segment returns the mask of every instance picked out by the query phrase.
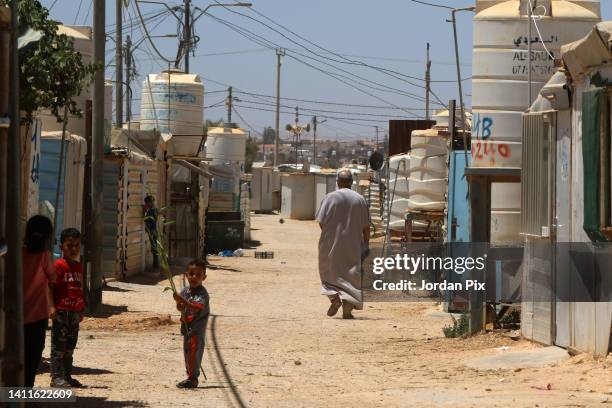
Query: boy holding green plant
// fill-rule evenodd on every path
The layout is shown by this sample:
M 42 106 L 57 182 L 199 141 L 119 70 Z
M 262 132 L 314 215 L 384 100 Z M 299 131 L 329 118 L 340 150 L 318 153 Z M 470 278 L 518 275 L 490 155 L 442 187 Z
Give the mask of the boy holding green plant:
M 177 306 L 177 310 L 181 311 L 181 333 L 184 338 L 183 344 L 185 363 L 187 378 L 176 385 L 180 388 L 197 388 L 203 354 L 205 343 L 205 330 L 210 312 L 209 305 L 209 296 L 207 291 L 202 284 L 206 277 L 206 265 L 204 260 L 193 260 L 188 265 L 185 275 L 190 285 L 182 289 L 180 294 L 175 292 L 173 296 Z

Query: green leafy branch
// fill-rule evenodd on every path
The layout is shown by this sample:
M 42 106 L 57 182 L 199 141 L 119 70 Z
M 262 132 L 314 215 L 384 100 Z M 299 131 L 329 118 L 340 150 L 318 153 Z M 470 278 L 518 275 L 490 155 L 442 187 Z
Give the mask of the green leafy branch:
M 20 72 L 20 109 L 25 112 L 25 117 L 21 120 L 26 123 L 32 123 L 35 112 L 41 109 L 48 109 L 59 123 L 64 121 L 63 112 L 65 106 L 71 115 L 82 117 L 82 113 L 74 98 L 82 93 L 85 87 L 89 86 L 94 74 L 99 70 L 103 69 L 103 64 L 84 64 L 82 55 L 74 49 L 73 39 L 58 32 L 58 22 L 49 19 L 49 11 L 37 0 L 0 0 L 0 5 L 8 5 L 15 1 L 18 1 L 19 23 L 22 29 L 28 27 L 41 33 L 40 40 L 19 50 Z
M 149 240 L 155 248 L 159 258 L 160 265 L 163 271 L 170 283 L 170 287 L 164 290 L 172 290 L 173 293 L 177 293 L 176 285 L 174 283 L 172 274 L 170 270 L 168 251 L 165 238 L 165 234 L 159 231 L 154 235 L 152 230 L 147 227 L 145 229 L 147 233 Z M 145 226 L 147 221 L 155 221 L 165 226 L 174 224 L 174 221 L 166 221 L 165 213 L 168 207 L 164 207 L 159 210 L 157 219 L 151 216 L 144 216 Z

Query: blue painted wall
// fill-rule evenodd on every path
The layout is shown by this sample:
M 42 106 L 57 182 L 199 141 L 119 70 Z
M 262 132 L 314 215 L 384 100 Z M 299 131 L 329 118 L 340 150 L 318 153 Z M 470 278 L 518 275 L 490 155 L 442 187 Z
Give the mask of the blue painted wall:
M 54 206 L 55 204 L 55 197 L 58 177 L 60 149 L 61 141 L 57 139 L 51 139 L 41 138 L 40 164 L 39 171 L 40 178 L 39 191 L 39 202 L 48 201 Z M 61 231 L 63 227 L 65 171 L 61 178 L 60 192 L 58 210 L 58 224 L 55 230 L 56 237 L 58 243 Z M 64 157 L 67 157 L 67 142 L 64 148 Z M 59 246 L 56 244 L 54 252 L 59 253 Z

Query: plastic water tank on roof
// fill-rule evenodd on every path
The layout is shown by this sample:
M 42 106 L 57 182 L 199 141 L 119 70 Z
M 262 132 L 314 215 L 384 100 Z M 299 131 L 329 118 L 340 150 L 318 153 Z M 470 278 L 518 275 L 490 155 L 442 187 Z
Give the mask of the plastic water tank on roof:
M 172 141 L 175 155 L 196 156 L 203 132 L 204 85 L 198 75 L 183 73 L 177 70 L 167 70 L 157 74 L 151 74 L 143 81 L 142 93 L 140 130 L 147 130 L 156 129 L 162 133 L 170 133 L 174 136 Z
M 529 0 L 496 1 L 480 0 L 477 4 L 477 13 L 474 19 L 473 74 L 473 96 L 472 165 L 479 167 L 521 167 L 522 114 L 530 105 L 528 98 L 527 15 Z M 534 100 L 541 88 L 555 71 L 554 61 L 544 49 L 543 42 L 554 57 L 558 58 L 561 45 L 577 40 L 587 34 L 600 19 L 599 1 L 538 0 L 534 13 L 541 37 L 534 25 L 532 41 L 532 94 Z
M 230 124 L 226 127 L 217 127 L 209 129 L 206 142 L 206 158 L 211 159 L 213 164 L 223 164 L 228 162 L 237 163 L 243 165 L 245 161 L 246 143 L 247 134 L 244 130 Z

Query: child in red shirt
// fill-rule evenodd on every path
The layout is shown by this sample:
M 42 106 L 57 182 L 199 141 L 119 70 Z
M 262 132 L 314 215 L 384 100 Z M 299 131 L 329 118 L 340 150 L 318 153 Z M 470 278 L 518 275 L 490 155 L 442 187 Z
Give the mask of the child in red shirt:
M 83 292 L 83 270 L 80 257 L 81 234 L 77 229 L 69 228 L 62 231 L 61 236 L 61 243 L 62 257 L 55 262 L 56 280 L 53 290 L 53 296 L 56 312 L 52 327 L 51 348 L 51 387 L 84 387 L 81 383 L 71 376 L 73 364 L 73 355 L 78 339 L 79 324 L 82 319 L 85 306 Z

